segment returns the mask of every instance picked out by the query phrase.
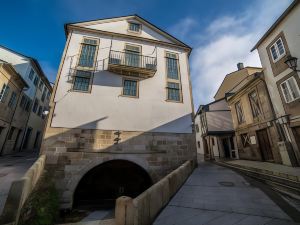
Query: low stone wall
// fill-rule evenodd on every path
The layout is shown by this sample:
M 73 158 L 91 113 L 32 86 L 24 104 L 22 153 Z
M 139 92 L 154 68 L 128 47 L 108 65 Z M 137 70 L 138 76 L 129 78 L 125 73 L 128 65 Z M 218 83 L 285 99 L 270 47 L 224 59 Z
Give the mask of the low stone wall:
M 42 173 L 44 168 L 46 157 L 45 155 L 41 155 L 37 161 L 33 164 L 22 178 L 13 182 L 10 188 L 8 196 L 4 207 L 3 212 L 0 218 L 0 224 L 11 224 L 9 225 L 17 224 L 20 214 L 22 208 L 25 202 L 30 194 L 34 188 Z
M 116 203 L 115 214 L 115 221 L 116 225 L 151 225 L 162 208 L 164 208 L 168 203 L 170 199 L 177 191 L 185 181 L 194 169 L 194 163 L 191 161 L 187 161 L 181 166 L 159 181 L 137 197 L 133 199 L 129 197 L 123 196 L 117 199 Z

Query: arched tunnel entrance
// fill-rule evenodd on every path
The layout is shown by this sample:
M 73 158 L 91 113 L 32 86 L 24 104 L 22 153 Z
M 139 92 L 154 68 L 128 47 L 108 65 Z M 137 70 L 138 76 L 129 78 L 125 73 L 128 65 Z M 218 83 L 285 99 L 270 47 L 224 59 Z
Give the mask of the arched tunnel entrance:
M 87 172 L 80 181 L 75 191 L 73 208 L 97 208 L 101 209 L 114 207 L 116 198 L 124 195 L 129 196 L 134 198 L 144 191 L 152 185 L 152 181 L 148 173 L 140 166 L 132 162 L 125 160 L 112 160 L 99 165 Z

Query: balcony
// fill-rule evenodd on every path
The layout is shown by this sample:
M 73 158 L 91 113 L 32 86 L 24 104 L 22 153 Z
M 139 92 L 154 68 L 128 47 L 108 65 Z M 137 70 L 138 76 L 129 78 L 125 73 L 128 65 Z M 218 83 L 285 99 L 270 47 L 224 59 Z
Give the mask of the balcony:
M 111 50 L 110 52 L 108 64 L 108 70 L 114 73 L 130 76 L 145 78 L 153 77 L 156 72 L 157 68 L 157 62 L 156 57 L 152 57 L 141 55 L 135 53 L 127 52 L 115 51 Z

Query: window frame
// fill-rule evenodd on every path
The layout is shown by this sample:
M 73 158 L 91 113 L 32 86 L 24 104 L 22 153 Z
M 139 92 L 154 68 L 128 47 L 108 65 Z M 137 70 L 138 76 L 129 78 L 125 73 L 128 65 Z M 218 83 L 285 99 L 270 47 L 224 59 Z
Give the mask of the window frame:
M 91 37 L 85 36 L 83 36 L 80 43 L 79 53 L 77 59 L 76 66 L 76 70 L 91 70 L 91 71 L 95 70 L 98 54 L 99 47 L 100 43 L 100 39 L 98 38 Z M 95 52 L 93 65 L 92 67 L 88 67 L 82 66 L 79 65 L 82 52 L 83 48 L 83 45 L 91 45 L 96 46 Z M 84 41 L 85 39 L 94 40 L 98 43 L 96 45 L 84 43 Z
M 2 88 L 0 92 L 1 95 L 0 100 L 1 103 L 5 103 L 10 91 L 10 88 L 8 84 L 7 83 L 3 83 Z
M 121 96 L 126 97 L 135 98 L 139 98 L 139 80 L 137 79 L 127 77 L 123 77 L 122 80 L 122 89 Z M 135 81 L 136 83 L 136 96 L 130 95 L 128 95 L 124 94 L 124 85 L 126 80 Z
M 250 101 L 251 110 L 253 118 L 256 118 L 260 116 L 261 114 L 262 116 L 261 106 L 257 90 L 252 90 L 248 95 L 249 103 Z M 252 95 L 254 93 L 256 93 L 256 97 L 257 103 L 255 102 L 253 102 Z M 258 114 L 255 110 L 254 108 L 255 106 L 257 110 L 258 108 Z
M 134 21 L 128 21 L 128 26 L 127 31 L 131 33 L 140 34 L 141 34 L 142 30 L 142 24 Z M 139 25 L 139 29 L 140 27 L 139 31 L 135 31 L 130 29 L 130 24 L 132 24 Z
M 299 99 L 300 99 L 300 89 L 298 84 L 294 76 L 292 76 L 288 78 L 287 79 L 280 83 L 281 92 L 284 98 L 285 102 L 286 103 L 288 104 L 293 102 Z M 295 85 L 297 90 L 293 90 L 296 91 L 297 91 L 299 96 L 296 98 L 293 97 L 291 88 L 288 81 L 290 80 L 292 79 Z M 286 84 L 289 94 L 292 98 L 291 101 L 287 101 L 286 95 L 285 95 L 283 86 L 284 82 Z
M 28 77 L 32 82 L 35 77 L 35 71 L 31 68 L 29 72 Z
M 169 102 L 179 103 L 183 103 L 183 95 L 182 91 L 181 76 L 180 66 L 179 59 L 179 54 L 174 52 L 166 51 L 165 52 L 165 64 L 166 88 L 166 101 Z M 167 54 L 173 54 L 176 56 L 177 64 L 178 75 L 178 79 L 169 78 L 168 76 L 167 59 Z M 177 83 L 179 87 L 179 101 L 175 100 L 169 99 L 169 90 L 168 83 Z
M 287 54 L 286 51 L 284 44 L 284 43 L 281 37 L 279 37 L 269 48 L 270 53 L 273 61 L 275 63 L 277 62 L 281 59 Z M 279 49 L 277 43 L 280 39 L 281 42 L 283 47 L 284 53 L 280 55 Z M 275 51 L 278 57 L 279 58 L 275 59 L 274 58 L 272 51 L 272 47 L 276 48 L 275 49 Z
M 12 109 L 16 106 L 17 102 L 17 93 L 14 91 L 12 91 L 11 96 L 8 102 L 8 107 Z
M 240 135 L 243 148 L 250 147 L 251 143 L 250 136 L 248 133 L 244 133 Z
M 93 71 L 84 70 L 80 69 L 77 69 L 74 74 L 75 74 L 73 78 L 72 87 L 72 92 L 90 93 L 91 93 L 92 86 L 92 82 L 94 74 Z M 75 83 L 76 76 L 77 77 L 86 78 L 88 77 L 80 76 L 75 75 L 77 74 L 77 71 L 82 71 L 91 73 L 90 74 L 89 82 L 88 86 L 88 90 L 80 90 L 74 89 Z
M 242 124 L 246 122 L 244 113 L 241 101 L 239 101 L 235 103 L 235 106 L 237 118 L 238 124 Z M 237 107 L 237 105 L 240 105 L 241 112 L 242 114 L 242 118 L 240 118 Z M 240 120 L 241 119 L 243 120 Z

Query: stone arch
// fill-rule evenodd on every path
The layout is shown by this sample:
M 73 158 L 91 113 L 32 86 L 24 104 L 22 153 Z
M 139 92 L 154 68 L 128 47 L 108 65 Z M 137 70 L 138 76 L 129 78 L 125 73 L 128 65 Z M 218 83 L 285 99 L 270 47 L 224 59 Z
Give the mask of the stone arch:
M 128 157 L 114 157 L 109 159 L 98 161 L 100 160 L 94 160 L 90 163 L 86 163 L 85 167 L 77 178 L 73 180 L 72 203 L 72 207 L 87 204 L 93 205 L 97 202 L 107 206 L 113 203 L 114 205 L 114 199 L 122 195 L 126 195 L 131 197 L 135 197 L 153 184 L 153 180 L 149 173 L 148 165 L 140 158 L 137 160 L 128 159 Z M 76 186 L 74 184 L 76 179 Z

